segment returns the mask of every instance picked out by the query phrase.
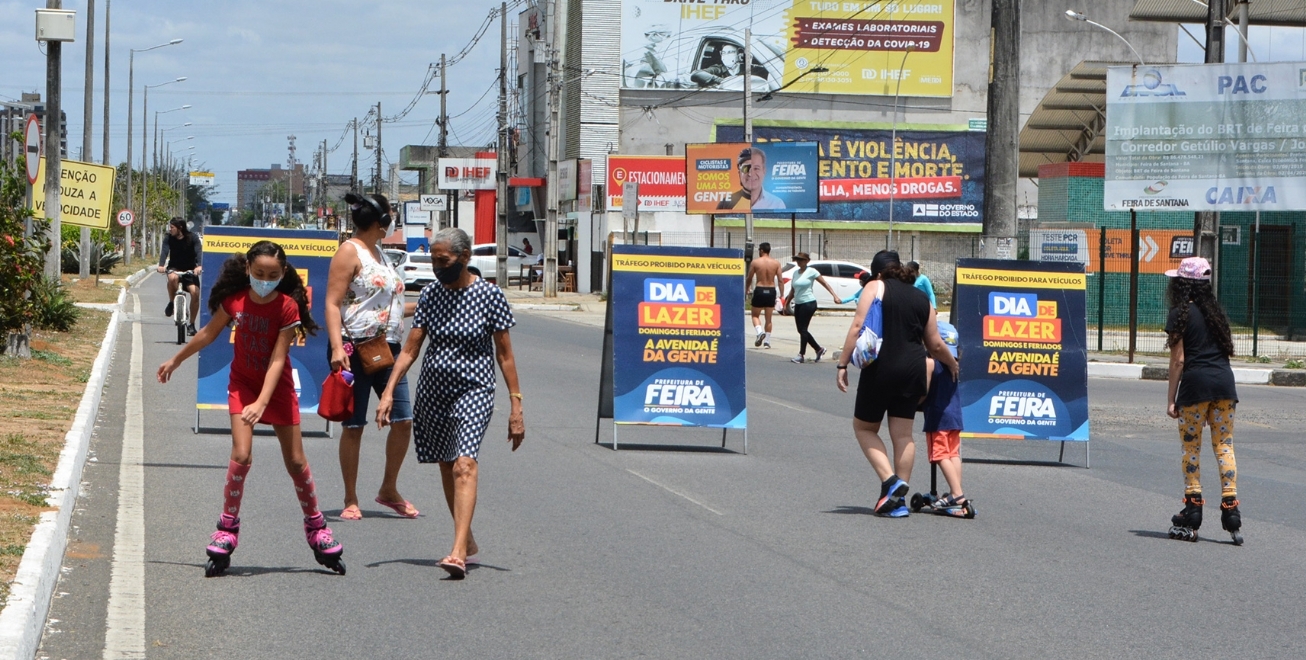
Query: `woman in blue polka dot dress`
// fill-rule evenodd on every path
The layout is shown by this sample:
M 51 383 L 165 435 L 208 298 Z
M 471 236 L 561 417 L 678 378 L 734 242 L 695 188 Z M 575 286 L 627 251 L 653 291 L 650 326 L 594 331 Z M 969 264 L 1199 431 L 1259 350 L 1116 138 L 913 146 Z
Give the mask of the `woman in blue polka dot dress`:
M 445 494 L 455 523 L 453 550 L 438 564 L 456 579 L 464 578 L 469 560 L 474 564 L 478 548 L 470 529 L 476 500 L 479 449 L 492 415 L 496 382 L 493 363 L 497 360 L 510 396 L 509 440 L 515 452 L 525 437 L 521 394 L 508 330 L 516 323 L 502 290 L 466 270 L 471 254 L 471 242 L 465 231 L 450 227 L 437 232 L 431 242 L 432 263 L 438 282 L 425 286 L 418 301 L 412 329 L 397 359 L 377 410 L 378 425 L 389 424 L 395 388 L 418 357 L 424 341 L 429 339 L 414 399 L 414 436 L 419 463 L 439 462 Z

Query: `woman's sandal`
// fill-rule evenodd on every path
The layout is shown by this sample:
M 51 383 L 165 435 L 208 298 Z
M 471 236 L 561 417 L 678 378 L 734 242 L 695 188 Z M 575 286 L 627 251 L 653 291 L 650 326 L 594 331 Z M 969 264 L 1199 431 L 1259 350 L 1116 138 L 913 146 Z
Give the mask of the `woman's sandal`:
M 452 579 L 462 579 L 466 576 L 467 570 L 465 561 L 450 555 L 439 561 L 437 565 L 448 572 Z
M 418 517 L 420 513 L 409 501 L 405 500 L 401 502 L 392 502 L 386 501 L 378 496 L 374 501 L 379 504 L 387 507 L 395 511 L 400 517 L 407 518 L 414 518 Z
M 349 520 L 353 521 L 360 520 L 363 518 L 361 510 L 357 505 L 351 505 L 344 508 L 337 517 L 343 520 Z

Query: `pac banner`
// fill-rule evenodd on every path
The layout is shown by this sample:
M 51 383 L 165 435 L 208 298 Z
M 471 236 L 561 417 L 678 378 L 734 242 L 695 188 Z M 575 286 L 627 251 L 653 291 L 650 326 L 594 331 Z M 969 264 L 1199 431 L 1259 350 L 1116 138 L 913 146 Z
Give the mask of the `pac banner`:
M 749 74 L 752 90 L 802 93 L 952 97 L 955 0 L 920 2 L 773 0 L 695 2 L 663 0 L 622 0 L 622 88 L 630 89 L 744 90 L 745 27 L 752 26 L 752 66 Z
M 1306 115 L 1306 63 L 1267 63 L 1118 67 L 1108 67 L 1106 154 L 1104 209 L 1143 209 L 1195 211 L 1306 211 L 1306 129 L 1301 118 Z
M 614 416 L 615 423 L 746 429 L 747 420 L 743 330 L 743 251 L 719 248 L 674 248 L 613 245 L 612 265 Z
M 1085 288 L 1086 282 L 1083 264 L 1002 260 L 960 259 L 956 263 L 953 321 L 960 335 L 959 357 L 962 377 L 959 389 L 963 409 L 964 437 L 995 439 L 1089 441 L 1089 418 L 1087 380 Z
M 680 156 L 632 156 L 610 155 L 607 160 L 607 210 L 612 211 L 624 211 L 623 186 L 628 181 L 639 183 L 640 189 L 637 210 L 642 212 L 659 211 L 685 211 L 685 158 Z
M 112 206 L 112 194 L 116 173 L 114 167 L 92 163 L 64 160 L 61 163 L 61 223 L 70 225 L 83 226 L 95 229 L 108 229 L 111 220 L 115 215 Z M 37 180 L 33 187 L 33 210 L 35 218 L 45 218 L 45 180 L 46 160 L 43 156 L 39 162 Z
M 211 226 L 206 229 L 204 239 L 201 312 L 199 321 L 202 325 L 211 319 L 208 304 L 212 286 L 227 258 L 243 253 L 260 240 L 270 240 L 280 244 L 287 254 L 288 261 L 306 283 L 313 318 L 323 329 L 291 345 L 289 360 L 302 415 L 317 412 L 321 385 L 330 373 L 328 358 L 329 341 L 325 334 L 325 318 L 323 314 L 330 261 L 339 245 L 335 231 L 287 230 L 245 227 Z M 200 352 L 196 400 L 196 410 L 227 410 L 229 372 L 234 353 L 234 328 L 229 330 Z
M 891 196 L 895 222 L 962 224 L 981 223 L 983 206 L 985 132 L 970 130 L 968 125 L 899 124 L 896 128 L 891 124 L 830 122 L 820 123 L 773 120 L 754 121 L 754 144 L 763 150 L 775 148 L 777 143 L 808 142 L 817 144 L 820 212 L 799 216 L 804 219 L 887 222 Z M 719 143 L 733 143 L 743 138 L 742 124 L 717 124 L 714 139 Z

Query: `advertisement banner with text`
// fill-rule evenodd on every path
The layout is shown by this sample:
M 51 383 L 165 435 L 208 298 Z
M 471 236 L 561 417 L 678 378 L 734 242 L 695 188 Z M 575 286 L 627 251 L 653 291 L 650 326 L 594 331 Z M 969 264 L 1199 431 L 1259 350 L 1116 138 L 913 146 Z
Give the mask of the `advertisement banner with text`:
M 743 189 L 743 170 L 751 173 L 751 149 L 748 143 L 719 143 L 715 144 L 686 144 L 686 212 L 692 214 L 737 214 L 752 212 L 749 194 Z
M 738 92 L 744 90 L 745 27 L 752 25 L 751 89 L 760 92 L 783 89 L 787 93 L 805 93 L 935 97 L 952 97 L 955 0 L 919 2 L 775 0 L 725 1 L 621 0 L 622 87 L 626 89 L 673 89 Z
M 961 259 L 956 261 L 953 322 L 959 332 L 961 376 L 959 389 L 963 413 L 963 437 L 1030 440 L 1089 441 L 1089 417 L 1085 334 L 1086 322 L 1086 278 L 1082 264 L 1001 260 Z
M 798 122 L 759 120 L 753 124 L 754 143 L 763 148 L 778 142 L 815 142 L 817 146 L 820 211 L 812 214 L 799 214 L 801 219 L 888 222 L 891 196 L 895 222 L 974 224 L 982 222 L 984 177 L 985 132 L 969 130 L 967 125 L 938 125 L 900 124 L 896 130 L 897 143 L 892 150 L 894 128 L 891 124 L 835 123 L 802 125 Z M 743 137 L 743 126 L 736 124 L 718 124 L 715 139 L 720 143 L 734 143 Z
M 1133 208 L 1173 211 L 1306 211 L 1306 65 L 1289 62 L 1266 63 L 1109 67 L 1107 79 L 1107 112 L 1104 208 L 1108 211 Z
M 440 158 L 438 162 L 438 188 L 442 190 L 494 190 L 496 185 L 497 161 L 491 159 Z
M 719 248 L 683 248 L 613 245 L 612 264 L 614 419 L 615 423 L 746 429 L 747 411 L 744 347 L 743 251 Z
M 607 210 L 620 211 L 624 209 L 622 191 L 624 184 L 628 181 L 638 182 L 640 191 L 637 211 L 643 212 L 666 211 L 685 211 L 685 158 L 680 156 L 629 156 L 609 155 L 607 170 Z
M 316 413 L 320 398 L 320 387 L 331 371 L 327 355 L 329 344 L 325 331 L 324 309 L 329 265 L 339 244 L 336 231 L 286 230 L 243 227 L 209 226 L 205 232 L 199 326 L 211 321 L 208 304 L 212 286 L 227 259 L 237 254 L 243 254 L 259 240 L 272 240 L 286 251 L 288 264 L 296 270 L 308 288 L 311 313 L 321 329 L 316 335 L 310 335 L 291 344 L 288 367 L 291 368 L 301 414 Z M 196 409 L 227 411 L 230 364 L 234 356 L 235 328 L 229 328 L 199 354 Z

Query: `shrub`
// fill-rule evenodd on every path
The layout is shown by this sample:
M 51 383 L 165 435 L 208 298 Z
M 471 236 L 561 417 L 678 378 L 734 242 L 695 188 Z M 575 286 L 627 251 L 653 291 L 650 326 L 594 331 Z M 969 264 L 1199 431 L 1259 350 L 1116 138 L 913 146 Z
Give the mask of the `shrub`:
M 105 252 L 103 246 L 98 243 L 92 243 L 92 263 L 91 274 L 107 274 L 122 260 L 122 254 L 115 252 Z M 61 270 L 65 273 L 80 273 L 80 247 L 69 247 L 65 245 L 62 250 L 61 261 Z
M 69 331 L 76 325 L 80 312 L 75 303 L 66 293 L 61 282 L 41 279 L 37 285 L 31 289 L 31 299 L 36 311 L 32 323 L 38 328 L 63 332 Z
M 20 155 L 14 164 L 0 161 L 0 338 L 12 331 L 21 331 L 35 320 L 36 308 L 29 293 L 42 278 L 44 255 L 49 245 L 46 235 L 49 225 L 48 221 L 32 219 L 32 211 L 24 205 L 26 186 L 25 178 L 20 172 L 25 169 L 25 157 Z M 21 133 L 13 132 L 7 137 L 22 145 Z M 32 228 L 31 235 L 25 238 L 25 224 L 30 220 Z

